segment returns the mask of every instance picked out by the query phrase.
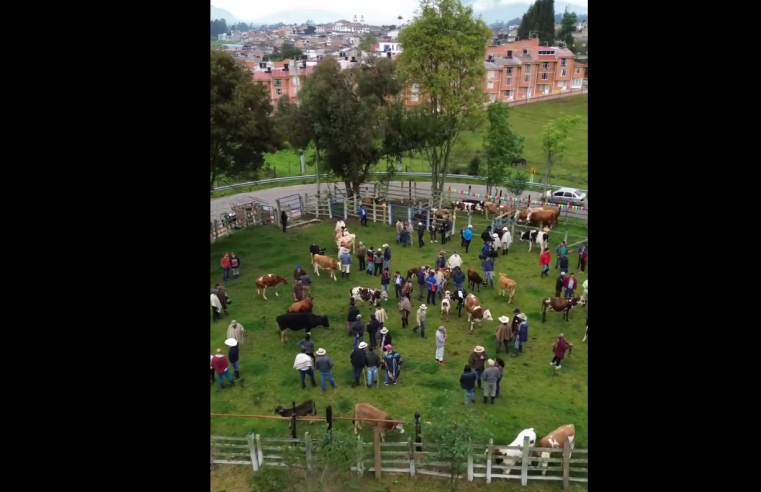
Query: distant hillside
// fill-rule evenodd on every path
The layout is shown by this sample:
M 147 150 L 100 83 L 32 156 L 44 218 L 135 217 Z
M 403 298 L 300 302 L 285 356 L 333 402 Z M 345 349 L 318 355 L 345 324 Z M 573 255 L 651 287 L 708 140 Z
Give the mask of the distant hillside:
M 221 19 L 225 19 L 228 24 L 240 22 L 240 20 L 236 17 L 224 9 L 218 8 L 210 4 L 210 20 Z
M 521 18 L 530 6 L 532 2 L 507 4 L 501 4 L 496 1 L 493 4 L 485 9 L 476 11 L 476 14 L 480 14 L 482 18 L 487 24 L 491 24 L 500 21 L 506 22 L 512 19 Z M 556 15 L 562 15 L 567 6 L 569 12 L 574 12 L 578 15 L 583 14 L 588 14 L 588 8 L 583 6 L 577 5 L 570 3 L 560 1 L 556 1 L 554 7 Z

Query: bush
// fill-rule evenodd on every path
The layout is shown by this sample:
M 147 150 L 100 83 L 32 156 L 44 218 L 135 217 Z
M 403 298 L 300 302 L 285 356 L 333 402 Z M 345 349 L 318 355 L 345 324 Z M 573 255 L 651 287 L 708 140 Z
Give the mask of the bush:
M 467 174 L 471 176 L 479 176 L 479 172 L 481 164 L 481 159 L 479 155 L 475 155 L 470 161 L 468 165 L 468 169 Z

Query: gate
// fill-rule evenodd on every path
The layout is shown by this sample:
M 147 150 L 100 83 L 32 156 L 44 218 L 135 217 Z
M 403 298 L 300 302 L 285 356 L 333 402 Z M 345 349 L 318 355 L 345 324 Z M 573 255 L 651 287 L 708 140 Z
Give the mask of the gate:
M 424 207 L 410 207 L 411 211 L 411 217 L 413 222 L 413 226 L 416 228 L 418 227 L 418 223 L 421 222 L 428 228 L 430 224 L 430 212 L 428 208 Z
M 295 194 L 280 198 L 276 200 L 279 210 L 285 211 L 288 216 L 289 220 L 295 222 L 302 217 L 304 212 L 302 195 Z

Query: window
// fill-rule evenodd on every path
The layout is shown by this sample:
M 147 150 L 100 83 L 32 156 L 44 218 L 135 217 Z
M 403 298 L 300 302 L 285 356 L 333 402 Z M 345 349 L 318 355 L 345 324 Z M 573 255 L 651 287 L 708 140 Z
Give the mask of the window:
M 276 79 L 275 82 L 275 87 L 281 87 L 282 83 L 282 80 L 278 79 Z
M 495 93 L 489 93 L 488 97 L 490 102 L 495 102 L 497 94 Z
M 524 87 L 522 88 L 521 89 L 521 94 L 524 98 L 528 93 L 528 88 Z
M 564 192 L 563 195 L 564 197 L 571 198 L 575 198 L 575 197 L 572 193 L 568 192 Z
M 524 68 L 524 73 L 526 74 L 530 74 L 531 72 L 531 65 L 525 65 Z
M 542 70 L 544 71 L 548 71 L 549 69 L 550 64 L 546 62 L 542 64 Z
M 561 88 L 566 88 L 567 82 L 568 81 L 558 81 L 557 84 L 558 87 Z
M 564 68 L 562 69 L 561 70 L 560 76 L 562 77 L 567 75 L 567 69 Z
M 282 89 L 276 89 L 276 93 L 278 96 L 282 95 Z
M 530 77 L 531 79 L 530 75 L 525 75 L 523 81 L 525 83 L 530 83 Z
M 493 71 L 488 71 L 487 74 L 487 80 L 494 80 L 495 76 L 495 72 Z
M 506 85 L 511 86 L 513 82 L 512 83 L 513 79 L 511 78 L 507 78 L 505 84 Z
M 513 74 L 513 69 L 511 68 L 507 68 L 506 71 L 506 75 L 508 76 L 512 76 Z
M 523 51 L 523 55 L 527 55 L 529 54 L 529 50 L 526 48 L 524 48 Z
M 561 60 L 561 67 L 566 67 L 567 65 L 567 60 L 568 59 L 564 58 L 562 59 Z
M 577 74 L 581 74 L 581 69 L 582 68 L 578 67 L 576 68 L 575 69 L 575 73 Z
M 547 74 L 546 72 L 541 74 L 541 79 L 544 80 L 548 80 L 548 72 Z
M 412 86 L 412 92 L 418 92 L 419 90 L 419 84 L 415 83 L 413 83 Z
M 564 194 L 564 192 L 560 191 L 555 191 L 557 192 L 553 193 L 553 197 L 562 197 Z
M 514 95 L 514 91 L 512 90 L 508 90 L 504 91 L 504 96 L 508 99 L 513 99 Z
M 487 80 L 487 89 L 493 89 L 494 87 L 494 82 L 493 80 L 489 80 L 488 82 Z
M 582 79 L 573 79 L 572 84 L 572 88 L 581 88 L 582 86 Z
M 411 101 L 416 102 L 419 100 L 419 95 L 417 94 L 412 94 L 411 99 Z
M 549 90 L 549 84 L 541 84 L 539 87 L 540 91 L 547 93 Z

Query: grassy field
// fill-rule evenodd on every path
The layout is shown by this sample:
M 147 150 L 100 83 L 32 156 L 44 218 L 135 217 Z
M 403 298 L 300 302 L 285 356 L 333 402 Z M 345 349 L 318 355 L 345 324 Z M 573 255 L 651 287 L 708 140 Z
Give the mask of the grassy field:
M 543 125 L 563 113 L 581 116 L 581 121 L 570 133 L 571 143 L 564 161 L 553 168 L 552 182 L 561 185 L 575 186 L 588 190 L 588 95 L 580 95 L 518 106 L 513 108 L 511 119 L 516 130 L 525 137 L 524 152 L 523 156 L 527 159 L 528 167 L 536 167 L 541 174 L 543 157 L 541 149 L 541 132 Z M 483 133 L 466 133 L 461 136 L 457 151 L 453 157 L 451 174 L 466 173 L 468 163 L 482 147 Z M 262 178 L 293 176 L 300 175 L 299 157 L 295 151 L 283 151 L 266 157 L 266 162 L 273 171 L 262 174 Z M 430 167 L 425 159 L 420 157 L 404 159 L 405 171 L 422 172 L 430 172 Z M 314 174 L 314 168 L 309 166 L 306 174 Z
M 454 314 L 448 322 L 440 322 L 438 306 L 428 308 L 427 339 L 401 328 L 395 300 L 386 301 L 385 308 L 390 318 L 387 324 L 405 364 L 399 385 L 352 389 L 349 357 L 353 340 L 346 334 L 345 319 L 350 287 L 359 286 L 379 287 L 380 279 L 358 271 L 356 262 L 350 279 L 331 280 L 324 271 L 320 277 L 314 276 L 315 313 L 329 315 L 331 329 L 317 328 L 312 332 L 316 346 L 325 348 L 335 363 L 333 374 L 339 387 L 321 394 L 320 387 L 301 389 L 297 372 L 291 368 L 303 333 L 290 332 L 288 345 L 281 346 L 274 318 L 285 311 L 292 301 L 292 271 L 296 263 L 309 270 L 308 244 L 315 243 L 328 247 L 329 255 L 337 254 L 332 239 L 333 224 L 325 223 L 283 233 L 272 226 L 243 230 L 210 246 L 210 287 L 223 279 L 219 262 L 224 252 L 235 252 L 242 260 L 241 279 L 227 282 L 228 295 L 233 299 L 229 318 L 210 324 L 210 353 L 223 346 L 227 326 L 233 318 L 245 326 L 248 336 L 241 350 L 241 375 L 246 384 L 223 390 L 216 385 L 210 388 L 211 413 L 271 415 L 276 405 L 315 398 L 320 414 L 324 416 L 325 407 L 332 404 L 335 416 L 351 416 L 354 404 L 365 401 L 392 413 L 395 418 L 411 420 L 417 410 L 425 417 L 434 407 L 450 409 L 452 418 L 469 411 L 482 419 L 496 443 L 509 443 L 522 428 L 534 427 L 540 436 L 565 423 L 576 424 L 578 447 L 588 447 L 588 344 L 583 343 L 585 310 L 573 310 L 570 322 L 562 321 L 559 313 L 548 313 L 547 323 L 541 324 L 540 299 L 554 293 L 555 277 L 539 279 L 538 250 L 528 253 L 526 243 L 514 244 L 509 255 L 498 260 L 495 271 L 505 273 L 519 284 L 513 305 L 508 305 L 496 290 L 482 287 L 479 297 L 483 306 L 491 310 L 495 319 L 468 335 L 465 319 Z M 530 320 L 529 341 L 521 358 L 503 357 L 507 363 L 501 396 L 494 405 L 483 405 L 478 391 L 476 405 L 465 407 L 458 380 L 469 354 L 476 345 L 484 345 L 489 356 L 494 358 L 496 317 L 512 314 L 513 307 L 520 307 Z M 432 264 L 442 245 L 427 243 L 423 249 L 396 246 L 394 228 L 376 223 L 361 229 L 352 219 L 346 225 L 367 245 L 392 245 L 392 272 L 424 264 Z M 211 435 L 242 436 L 253 430 L 264 435 L 288 437 L 287 423 L 275 420 L 216 417 L 210 420 Z M 562 331 L 576 347 L 555 378 L 549 365 L 552 340 Z M 289 286 L 281 285 L 279 298 L 270 288 L 268 301 L 256 296 L 255 278 L 269 272 L 289 277 Z M 434 361 L 434 332 L 441 323 L 448 329 L 445 367 Z M 479 269 L 477 237 L 468 255 L 461 250 L 458 239 L 444 246 L 447 251 L 460 250 L 466 265 Z M 587 236 L 586 229 L 562 225 L 550 235 L 553 250 L 565 230 L 576 236 Z M 323 426 L 300 425 L 299 432 L 323 433 Z M 479 235 L 486 221 L 474 217 L 473 223 Z M 359 307 L 366 321 L 371 312 L 365 304 Z M 407 435 L 390 434 L 389 440 L 406 439 Z M 366 440 L 371 438 L 371 431 L 363 428 Z M 421 304 L 412 297 L 414 312 Z M 348 422 L 338 422 L 336 426 L 350 428 Z M 588 276 L 579 274 L 581 282 Z

